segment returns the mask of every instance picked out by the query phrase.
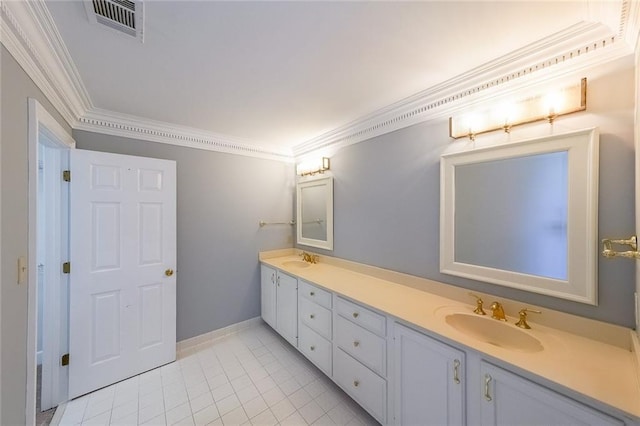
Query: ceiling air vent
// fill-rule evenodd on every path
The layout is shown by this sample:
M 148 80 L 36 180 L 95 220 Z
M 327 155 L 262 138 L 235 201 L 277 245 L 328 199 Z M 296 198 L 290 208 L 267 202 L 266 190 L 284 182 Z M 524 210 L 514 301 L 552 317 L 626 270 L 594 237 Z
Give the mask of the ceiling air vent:
M 90 22 L 101 24 L 112 29 L 143 41 L 143 2 L 140 0 L 86 0 L 84 3 Z

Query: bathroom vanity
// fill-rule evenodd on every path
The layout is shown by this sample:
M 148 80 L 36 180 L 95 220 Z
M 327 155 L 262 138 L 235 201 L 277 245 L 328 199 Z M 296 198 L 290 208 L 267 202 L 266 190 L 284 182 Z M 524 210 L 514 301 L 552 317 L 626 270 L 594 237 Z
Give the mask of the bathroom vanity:
M 531 330 L 518 329 L 511 306 L 507 304 L 507 323 L 473 313 L 476 302 L 461 289 L 453 290 L 445 284 L 429 282 L 430 292 L 406 284 L 413 280 L 425 280 L 325 256 L 316 264 L 304 262 L 291 249 L 261 253 L 263 319 L 382 424 L 429 425 L 504 425 L 531 424 L 640 425 L 640 380 L 637 336 L 630 330 L 575 317 L 574 328 L 604 327 L 607 335 L 618 335 L 605 342 L 582 334 L 542 325 L 530 317 Z M 545 317 L 568 315 L 546 311 Z

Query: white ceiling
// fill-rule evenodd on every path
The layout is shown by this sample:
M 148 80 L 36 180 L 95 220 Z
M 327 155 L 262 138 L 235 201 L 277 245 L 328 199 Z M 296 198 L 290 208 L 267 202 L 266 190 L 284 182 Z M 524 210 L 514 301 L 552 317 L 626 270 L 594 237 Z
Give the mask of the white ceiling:
M 89 22 L 82 1 L 50 1 L 47 5 L 84 83 L 94 107 L 204 130 L 243 139 L 248 142 L 288 149 L 402 99 L 429 88 L 506 54 L 581 22 L 593 20 L 595 2 L 541 1 L 487 2 L 483 1 L 403 2 L 269 2 L 157 1 L 145 0 L 144 43 Z

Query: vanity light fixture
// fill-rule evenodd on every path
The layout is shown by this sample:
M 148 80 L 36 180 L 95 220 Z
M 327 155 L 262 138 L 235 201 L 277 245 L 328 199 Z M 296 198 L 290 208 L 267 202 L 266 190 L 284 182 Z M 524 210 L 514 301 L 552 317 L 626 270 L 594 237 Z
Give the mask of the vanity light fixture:
M 583 77 L 579 84 L 568 86 L 556 91 L 538 95 L 513 103 L 503 103 L 487 110 L 470 112 L 449 118 L 449 136 L 454 139 L 466 137 L 473 141 L 477 135 L 499 130 L 509 133 L 514 126 L 545 120 L 551 124 L 560 116 L 586 110 L 586 101 L 587 79 Z
M 330 159 L 327 157 L 320 157 L 318 158 L 310 159 L 298 164 L 296 167 L 296 173 L 301 176 L 312 175 L 319 173 L 323 173 L 330 169 Z

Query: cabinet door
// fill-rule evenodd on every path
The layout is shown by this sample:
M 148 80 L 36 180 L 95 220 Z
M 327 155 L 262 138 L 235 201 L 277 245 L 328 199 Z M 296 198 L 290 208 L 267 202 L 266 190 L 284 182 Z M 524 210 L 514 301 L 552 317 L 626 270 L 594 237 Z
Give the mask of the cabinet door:
M 395 423 L 405 425 L 462 425 L 464 421 L 464 352 L 456 349 L 406 327 L 396 323 L 394 327 L 395 355 Z
M 545 387 L 532 382 L 515 374 L 483 362 L 481 367 L 482 381 L 482 396 L 483 400 L 481 405 L 482 425 L 507 425 L 511 426 L 524 425 L 575 425 L 624 425 L 622 421 L 611 417 L 592 408 L 555 392 Z
M 276 327 L 276 270 L 261 264 L 261 316 L 265 322 L 275 329 Z
M 287 340 L 297 348 L 297 279 L 282 273 L 278 273 L 276 278 L 277 282 L 276 303 L 276 330 Z

